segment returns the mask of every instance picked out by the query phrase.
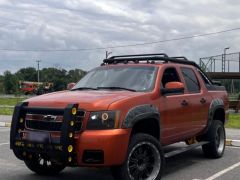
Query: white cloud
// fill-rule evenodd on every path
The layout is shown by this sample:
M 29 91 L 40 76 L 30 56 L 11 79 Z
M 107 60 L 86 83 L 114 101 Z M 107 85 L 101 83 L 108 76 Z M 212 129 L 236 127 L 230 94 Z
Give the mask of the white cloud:
M 0 48 L 31 49 L 66 49 L 102 47 L 155 41 L 197 34 L 211 32 L 231 28 L 239 27 L 240 23 L 240 3 L 232 0 L 225 0 L 221 1 L 213 0 L 197 0 L 193 1 L 185 0 L 130 0 L 126 1 L 118 0 L 66 0 L 62 1 L 54 0 L 0 0 Z M 183 55 L 197 61 L 200 57 L 222 53 L 224 47 L 231 46 L 230 51 L 239 51 L 238 46 L 240 42 L 239 32 L 235 31 L 227 34 L 217 35 L 209 37 L 204 37 L 181 41 L 176 41 L 154 45 L 113 49 L 107 49 L 115 54 L 142 53 L 165 52 L 171 55 Z M 53 52 L 49 53 L 37 52 L 8 52 L 0 51 L 0 74 L 7 70 L 15 71 L 21 67 L 32 66 L 36 66 L 35 59 L 42 59 L 42 67 L 59 64 L 64 68 L 80 68 L 88 70 L 100 64 L 105 54 L 105 50 L 98 50 L 96 51 L 66 52 Z

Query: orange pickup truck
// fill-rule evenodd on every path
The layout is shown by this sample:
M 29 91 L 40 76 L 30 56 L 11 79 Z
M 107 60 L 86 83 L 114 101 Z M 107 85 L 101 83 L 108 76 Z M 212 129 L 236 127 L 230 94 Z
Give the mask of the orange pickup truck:
M 223 155 L 225 148 L 225 130 L 224 125 L 227 119 L 228 97 L 224 87 L 214 84 L 195 62 L 189 61 L 184 57 L 170 57 L 165 54 L 143 54 L 137 55 L 114 56 L 104 60 L 100 67 L 93 69 L 70 90 L 42 95 L 27 100 L 15 106 L 12 122 L 10 136 L 10 147 L 17 158 L 24 161 L 27 167 L 34 172 L 41 175 L 51 175 L 59 173 L 67 166 L 74 167 L 110 167 L 114 178 L 120 180 L 157 180 L 161 178 L 165 159 L 187 150 L 200 146 L 207 157 L 214 158 L 219 158 Z M 169 152 L 164 151 L 166 146 L 183 140 L 189 146 Z

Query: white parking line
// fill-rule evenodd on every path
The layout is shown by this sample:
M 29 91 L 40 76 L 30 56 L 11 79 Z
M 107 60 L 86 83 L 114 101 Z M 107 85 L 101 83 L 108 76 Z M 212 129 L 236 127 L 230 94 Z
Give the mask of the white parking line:
M 237 163 L 221 171 L 206 179 L 204 180 L 214 180 L 221 176 L 234 169 L 240 166 L 240 162 Z

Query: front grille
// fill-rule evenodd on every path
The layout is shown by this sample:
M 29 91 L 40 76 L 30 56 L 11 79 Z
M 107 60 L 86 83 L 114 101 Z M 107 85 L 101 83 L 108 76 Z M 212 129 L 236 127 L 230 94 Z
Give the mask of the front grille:
M 55 116 L 54 120 L 44 119 L 44 115 L 34 114 L 27 114 L 25 123 L 26 129 L 35 130 L 45 131 L 49 131 L 56 132 L 61 131 L 63 116 Z M 81 130 L 82 126 L 83 117 L 85 116 L 85 112 L 83 111 L 78 111 L 77 118 L 75 126 L 75 131 L 77 132 Z
M 37 130 L 48 131 L 61 131 L 62 122 L 50 121 L 40 121 L 30 120 L 26 120 L 26 128 L 29 129 Z M 75 131 L 80 131 L 82 126 L 82 122 L 78 122 L 80 121 L 76 122 L 75 127 Z

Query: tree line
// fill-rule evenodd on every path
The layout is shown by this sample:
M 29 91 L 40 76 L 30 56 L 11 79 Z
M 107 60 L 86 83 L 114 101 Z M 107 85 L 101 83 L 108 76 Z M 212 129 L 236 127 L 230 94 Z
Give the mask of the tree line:
M 53 83 L 53 89 L 54 91 L 58 91 L 63 90 L 67 88 L 67 84 L 74 82 L 78 82 L 86 73 L 87 72 L 80 69 L 73 69 L 68 71 L 64 69 L 50 68 L 43 68 L 43 69 L 39 71 L 40 75 L 40 82 L 49 82 Z M 19 81 L 30 81 L 37 82 L 37 78 L 38 74 L 36 69 L 32 67 L 26 67 L 28 68 L 23 68 L 19 70 L 15 73 L 11 73 L 10 71 L 5 71 L 3 75 L 0 75 L 0 93 L 11 94 L 15 94 L 20 93 L 20 88 Z

